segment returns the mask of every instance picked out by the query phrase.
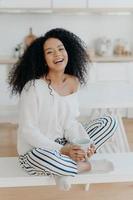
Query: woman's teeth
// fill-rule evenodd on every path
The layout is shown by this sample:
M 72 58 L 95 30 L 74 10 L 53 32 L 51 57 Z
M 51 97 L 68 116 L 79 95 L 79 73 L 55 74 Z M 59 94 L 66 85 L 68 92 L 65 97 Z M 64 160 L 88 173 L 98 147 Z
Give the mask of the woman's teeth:
M 58 60 L 54 62 L 56 64 L 64 61 L 63 60 L 63 59 L 59 60 Z

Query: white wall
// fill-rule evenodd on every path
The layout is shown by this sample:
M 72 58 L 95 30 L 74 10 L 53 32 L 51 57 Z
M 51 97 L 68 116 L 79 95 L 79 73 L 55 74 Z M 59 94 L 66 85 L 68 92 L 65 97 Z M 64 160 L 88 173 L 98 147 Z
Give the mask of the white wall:
M 79 35 L 89 46 L 93 46 L 93 41 L 98 37 L 102 36 L 106 36 L 113 40 L 117 38 L 122 38 L 126 39 L 133 45 L 133 26 L 132 28 L 133 20 L 133 16 L 118 16 L 96 15 L 77 15 L 49 14 L 0 14 L 0 55 L 11 55 L 15 46 L 19 43 L 23 41 L 24 36 L 28 34 L 29 27 L 33 27 L 33 30 L 36 35 L 39 36 L 41 35 L 51 28 L 58 27 L 63 27 L 68 29 Z

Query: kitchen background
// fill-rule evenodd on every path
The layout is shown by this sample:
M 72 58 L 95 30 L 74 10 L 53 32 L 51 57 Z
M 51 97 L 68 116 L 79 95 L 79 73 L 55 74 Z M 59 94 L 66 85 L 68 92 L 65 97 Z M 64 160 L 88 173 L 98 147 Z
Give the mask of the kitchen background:
M 0 41 L 0 55 L 13 55 L 13 51 L 17 44 L 23 42 L 25 36 L 28 35 L 29 27 L 33 27 L 33 33 L 38 36 L 42 35 L 51 28 L 56 27 L 63 27 L 68 29 L 72 31 L 81 37 L 86 43 L 89 47 L 93 47 L 96 40 L 100 37 L 108 37 L 114 45 L 117 39 L 121 39 L 125 40 L 129 43 L 131 48 L 133 49 L 133 25 L 132 27 L 133 19 L 133 15 L 117 15 L 95 14 L 86 14 L 82 13 L 70 14 L 71 13 L 63 14 L 60 13 L 56 14 L 44 14 L 0 14 L 0 36 L 1 34 Z
M 133 79 L 133 56 L 129 54 L 133 51 L 133 0 L 0 0 L 0 123 L 2 120 L 5 122 L 13 120 L 13 116 L 16 117 L 17 112 L 16 108 L 17 100 L 16 98 L 11 98 L 7 86 L 7 75 L 13 64 L 16 60 L 18 55 L 15 50 L 18 45 L 24 41 L 26 36 L 29 34 L 29 28 L 32 27 L 33 33 L 37 36 L 44 34 L 44 32 L 51 28 L 58 27 L 63 27 L 72 31 L 81 37 L 86 43 L 88 47 L 88 51 L 92 55 L 92 60 L 89 79 L 92 84 L 96 82 L 99 86 L 102 81 L 107 85 L 110 83 L 118 94 L 118 103 L 121 103 L 122 100 L 119 94 L 123 93 L 123 98 L 127 100 L 126 104 L 131 103 L 128 102 L 128 97 L 133 97 L 133 91 L 131 94 L 127 90 L 129 96 L 125 98 L 126 92 L 120 91 L 115 86 L 120 83 L 132 85 Z M 23 194 L 29 199 L 53 199 L 53 195 L 52 191 L 54 191 L 57 199 L 79 199 L 84 198 L 85 200 L 92 199 L 98 200 L 109 199 L 107 200 L 117 199 L 126 200 L 124 199 L 132 200 L 133 194 L 132 183 L 113 183 L 109 184 L 97 184 L 91 185 L 89 193 L 83 190 L 82 186 L 74 187 L 71 191 L 64 194 L 57 190 L 57 188 L 42 187 L 15 188 L 4 188 L 0 190 L 0 197 L 4 200 L 10 199 L 14 200 L 23 199 Z M 18 126 L 6 123 L 0 125 L 0 156 L 17 156 L 16 145 L 16 132 Z M 124 119 L 124 127 L 125 127 L 131 149 L 133 150 L 133 139 L 132 135 L 133 129 L 133 119 Z M 56 7 L 60 6 L 64 7 L 52 13 L 49 9 L 41 13 L 36 7 L 40 7 L 45 6 L 49 7 L 51 2 L 54 2 Z M 122 115 L 124 116 L 133 118 L 133 112 L 130 108 L 122 110 Z M 117 56 L 112 55 L 113 49 L 116 44 L 116 39 L 119 48 L 116 49 Z M 94 56 L 94 49 L 96 48 L 101 56 Z M 98 104 L 101 90 L 97 90 L 98 97 L 97 102 Z M 64 9 L 67 4 L 68 8 L 64 14 Z M 86 9 L 86 6 L 90 6 L 92 9 Z M 102 42 L 97 39 L 102 37 Z M 77 7 L 84 8 L 78 10 Z M 25 7 L 25 10 L 20 8 Z M 16 8 L 12 10 L 13 6 Z M 123 43 L 125 48 L 123 49 Z
M 8 106 L 16 105 L 17 101 L 17 98 L 11 97 L 7 88 L 7 75 L 12 65 L 16 60 L 19 55 L 16 51 L 19 47 L 19 44 L 21 44 L 21 50 L 20 55 L 23 51 L 25 38 L 29 35 L 29 30 L 32 26 L 33 33 L 36 37 L 43 35 L 47 31 L 52 28 L 57 27 L 62 27 L 68 29 L 76 34 L 84 40 L 88 48 L 88 52 L 92 57 L 92 62 L 91 71 L 94 73 L 90 73 L 88 79 L 92 81 L 103 80 L 110 81 L 119 80 L 129 81 L 133 82 L 133 35 L 133 14 L 132 10 L 133 6 L 123 10 L 123 4 L 121 4 L 122 0 L 113 1 L 111 5 L 111 9 L 100 9 L 100 13 L 97 8 L 92 12 L 88 12 L 88 10 L 82 9 L 71 11 L 71 3 L 73 8 L 76 6 L 75 2 L 79 2 L 81 4 L 90 1 L 97 3 L 96 5 L 101 1 L 105 5 L 107 1 L 103 0 L 87 0 L 77 0 L 67 1 L 69 5 L 70 10 L 64 11 L 64 7 L 52 13 L 48 10 L 49 13 L 45 12 L 39 13 L 35 9 L 31 9 L 31 5 L 27 5 L 29 10 L 17 9 L 13 12 L 10 8 L 3 12 L 1 8 L 1 3 L 7 0 L 1 0 L 0 3 L 0 94 L 2 94 L 0 98 L 0 106 L 4 111 L 7 110 Z M 123 116 L 133 117 L 133 113 L 131 109 L 128 109 L 123 111 Z M 117 11 L 114 5 L 117 1 L 120 5 L 117 5 Z M 56 0 L 59 4 L 64 1 Z M 9 2 L 15 2 L 15 0 L 10 0 Z M 101 56 L 97 58 L 95 54 Z M 127 4 L 132 1 L 127 1 L 126 0 Z M 38 4 L 43 1 L 39 0 Z

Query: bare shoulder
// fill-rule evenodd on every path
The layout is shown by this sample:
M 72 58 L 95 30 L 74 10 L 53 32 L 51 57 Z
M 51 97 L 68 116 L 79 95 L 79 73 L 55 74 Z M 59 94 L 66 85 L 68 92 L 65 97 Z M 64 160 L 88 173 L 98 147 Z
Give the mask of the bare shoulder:
M 72 91 L 75 92 L 79 89 L 80 84 L 79 80 L 76 76 L 68 75 L 67 74 L 67 79 L 69 83 L 69 85 Z

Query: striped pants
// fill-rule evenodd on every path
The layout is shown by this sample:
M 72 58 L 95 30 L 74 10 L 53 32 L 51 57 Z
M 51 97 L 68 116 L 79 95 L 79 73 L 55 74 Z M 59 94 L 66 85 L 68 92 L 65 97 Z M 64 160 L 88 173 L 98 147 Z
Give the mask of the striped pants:
M 71 159 L 67 156 L 60 154 L 60 152 L 56 150 L 50 151 L 40 148 L 33 148 L 33 149 L 24 155 L 19 156 L 19 159 L 21 167 L 25 169 L 30 175 L 48 175 L 69 176 L 74 176 L 78 173 L 77 168 L 77 163 Z M 117 122 L 116 121 L 113 117 L 109 116 L 105 116 L 98 118 L 87 123 L 84 126 L 89 137 L 94 143 L 95 145 L 96 151 L 102 147 L 113 135 L 115 132 L 117 126 Z M 62 139 L 62 144 L 64 144 L 63 141 Z

